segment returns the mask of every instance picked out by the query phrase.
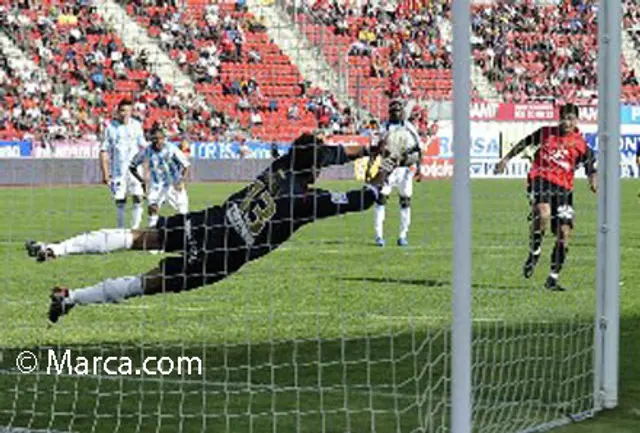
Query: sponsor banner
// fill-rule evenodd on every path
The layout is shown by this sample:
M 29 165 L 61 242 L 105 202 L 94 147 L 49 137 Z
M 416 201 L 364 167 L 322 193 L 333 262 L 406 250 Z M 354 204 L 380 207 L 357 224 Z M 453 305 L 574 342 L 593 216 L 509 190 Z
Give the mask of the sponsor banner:
M 620 172 L 620 177 L 623 178 L 635 178 L 639 177 L 639 171 L 638 166 L 634 163 L 621 163 L 620 166 L 621 171 Z
M 621 108 L 620 119 L 621 124 L 640 124 L 640 106 L 623 105 Z
M 635 161 L 636 151 L 640 142 L 640 134 L 621 134 L 620 137 L 620 146 L 619 144 L 620 152 L 621 162 L 628 163 L 632 163 Z M 585 138 L 588 144 L 594 151 L 598 151 L 598 133 L 585 133 Z
M 243 143 L 234 141 L 235 142 L 195 142 L 191 143 L 191 152 L 192 158 L 197 159 L 219 160 L 220 159 L 270 159 L 272 145 L 269 143 L 248 141 Z M 277 149 L 281 155 L 289 150 L 290 145 L 281 144 L 277 144 Z
M 482 121 L 513 121 L 517 122 L 526 121 L 542 122 L 559 120 L 559 110 L 560 106 L 550 103 L 525 103 L 521 104 L 490 102 L 477 102 L 471 104 L 470 110 L 471 120 Z M 640 123 L 640 107 L 621 106 L 621 119 L 622 123 Z M 589 123 L 597 123 L 597 106 L 593 105 L 579 106 L 579 121 Z
M 494 172 L 496 164 L 496 160 L 476 159 L 470 160 L 470 177 L 477 179 L 526 179 L 531 166 L 531 160 L 522 158 L 517 158 L 512 160 L 508 163 L 504 173 L 497 175 Z M 620 164 L 620 178 L 637 178 L 639 175 L 639 170 L 635 163 L 624 162 Z M 575 171 L 575 179 L 586 179 L 585 168 L 581 167 Z
M 433 157 L 423 157 L 420 167 L 420 177 L 423 179 L 434 179 L 453 178 L 453 159 L 449 158 Z
M 16 158 L 27 157 L 31 156 L 31 141 L 0 141 L 0 158 Z
M 370 145 L 371 141 L 370 137 L 363 136 L 349 135 L 334 135 L 327 137 L 326 142 L 329 145 L 336 145 L 351 146 L 355 145 L 360 146 L 366 146 Z
M 100 148 L 100 142 L 93 140 L 79 139 L 77 140 L 57 140 L 43 145 L 35 144 L 33 150 L 33 158 L 52 158 L 75 159 L 98 159 Z
M 500 158 L 500 125 L 487 125 L 481 128 L 472 128 L 471 133 L 471 148 L 470 150 L 472 158 Z M 453 151 L 454 146 L 453 139 L 453 125 L 449 121 L 438 126 L 440 127 L 437 134 L 437 143 L 439 147 L 438 157 L 442 158 L 451 158 L 454 156 Z
M 507 165 L 504 173 L 497 175 L 494 173 L 497 161 L 493 159 L 472 159 L 470 162 L 470 178 L 477 178 L 526 178 L 531 165 L 531 161 L 527 159 L 514 158 Z

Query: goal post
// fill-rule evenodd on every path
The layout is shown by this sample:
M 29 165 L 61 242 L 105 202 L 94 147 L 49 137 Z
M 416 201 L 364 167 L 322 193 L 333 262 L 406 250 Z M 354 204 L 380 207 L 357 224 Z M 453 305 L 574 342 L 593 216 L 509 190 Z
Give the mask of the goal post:
M 600 148 L 598 162 L 600 178 L 598 205 L 597 262 L 597 295 L 595 333 L 595 381 L 594 386 L 596 407 L 610 409 L 617 406 L 618 398 L 619 331 L 620 302 L 619 295 L 620 271 L 620 154 L 619 150 L 620 134 L 621 70 L 620 64 L 621 52 L 621 27 L 622 5 L 621 0 L 602 0 L 599 5 L 598 28 L 598 70 L 599 74 L 598 125 Z
M 453 0 L 452 9 L 453 33 L 453 119 L 454 164 L 452 195 L 453 213 L 453 239 L 452 288 L 453 292 L 452 315 L 452 400 L 451 433 L 471 433 L 472 429 L 472 294 L 471 286 L 472 278 L 472 232 L 471 221 L 472 215 L 470 177 L 470 104 L 471 100 L 470 5 L 470 0 Z

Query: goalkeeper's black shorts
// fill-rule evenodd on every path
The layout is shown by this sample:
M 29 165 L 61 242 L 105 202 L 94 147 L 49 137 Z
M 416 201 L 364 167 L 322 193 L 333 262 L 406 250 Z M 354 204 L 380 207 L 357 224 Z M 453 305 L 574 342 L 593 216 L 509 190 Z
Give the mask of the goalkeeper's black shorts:
M 217 282 L 237 270 L 248 261 L 249 256 L 246 245 L 233 228 L 226 224 L 223 210 L 219 205 L 200 211 L 160 218 L 157 225 L 161 235 L 164 252 L 179 252 L 180 256 L 168 257 L 159 262 L 165 281 L 165 290 L 176 292 L 195 288 Z

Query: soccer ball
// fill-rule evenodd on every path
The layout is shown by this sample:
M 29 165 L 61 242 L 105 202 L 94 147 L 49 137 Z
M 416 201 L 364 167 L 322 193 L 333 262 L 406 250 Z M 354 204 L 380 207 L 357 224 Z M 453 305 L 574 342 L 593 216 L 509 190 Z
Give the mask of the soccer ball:
M 382 145 L 382 155 L 395 159 L 402 166 L 410 166 L 418 162 L 420 155 L 420 149 L 415 147 L 414 138 L 409 130 L 405 128 L 399 128 L 391 131 L 383 138 Z

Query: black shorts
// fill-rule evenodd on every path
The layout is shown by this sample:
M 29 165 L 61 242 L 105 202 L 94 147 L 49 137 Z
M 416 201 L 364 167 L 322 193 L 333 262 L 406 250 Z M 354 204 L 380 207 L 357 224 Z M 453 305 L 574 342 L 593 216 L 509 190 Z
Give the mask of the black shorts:
M 536 178 L 529 180 L 527 190 L 531 205 L 535 205 L 541 203 L 546 203 L 550 205 L 551 211 L 551 228 L 553 233 L 557 233 L 557 229 L 562 225 L 568 225 L 573 228 L 574 211 L 573 204 L 573 191 L 541 178 Z
M 165 290 L 177 292 L 211 284 L 224 278 L 236 270 L 246 262 L 246 248 L 242 248 L 242 241 L 234 230 L 226 224 L 223 209 L 217 206 L 200 211 L 159 218 L 157 228 L 161 234 L 164 252 L 179 252 L 180 256 L 168 257 L 159 262 L 165 281 Z

